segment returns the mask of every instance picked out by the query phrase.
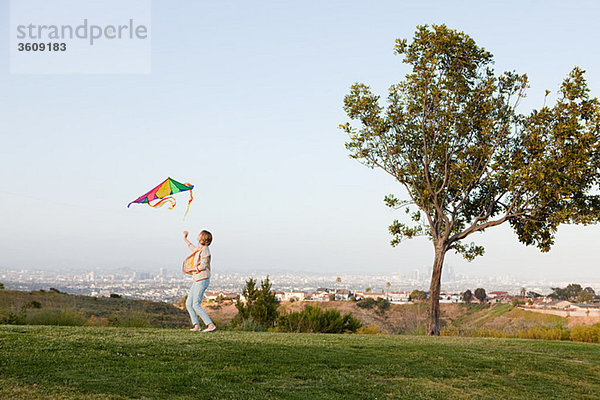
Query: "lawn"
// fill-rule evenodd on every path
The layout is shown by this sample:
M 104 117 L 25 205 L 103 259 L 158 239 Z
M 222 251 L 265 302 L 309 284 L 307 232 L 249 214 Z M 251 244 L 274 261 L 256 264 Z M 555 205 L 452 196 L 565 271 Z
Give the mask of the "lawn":
M 470 399 L 474 398 L 519 399 L 597 399 L 600 392 L 600 345 L 568 342 L 507 339 L 405 336 L 395 335 L 340 335 L 263 333 L 220 331 L 209 334 L 193 333 L 185 330 L 133 328 L 24 326 L 0 326 L 0 397 L 14 399 L 111 399 L 134 398 L 205 399 L 403 399 Z

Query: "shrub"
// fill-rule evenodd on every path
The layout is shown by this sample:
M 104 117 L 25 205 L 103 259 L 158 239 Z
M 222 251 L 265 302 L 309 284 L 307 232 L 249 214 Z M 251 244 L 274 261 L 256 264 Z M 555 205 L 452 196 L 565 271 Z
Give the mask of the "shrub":
M 274 326 L 274 324 L 279 315 L 277 310 L 278 306 L 278 302 L 275 296 L 275 293 L 271 291 L 271 284 L 268 277 L 263 281 L 261 281 L 260 289 L 256 287 L 256 280 L 251 278 L 246 282 L 246 286 L 243 290 L 242 294 L 246 300 L 245 304 L 238 299 L 235 306 L 238 310 L 238 315 L 232 321 L 232 327 L 239 330 L 239 327 L 248 326 L 254 327 L 261 326 L 266 329 Z M 255 324 L 245 324 L 250 320 L 255 321 Z
M 473 295 L 469 288 L 462 294 L 462 301 L 466 303 L 470 303 L 472 301 L 473 297 Z
M 427 299 L 427 294 L 423 291 L 416 289 L 412 291 L 410 295 L 410 299 L 414 301 L 422 301 Z
M 595 296 L 594 295 L 593 290 L 594 289 L 588 288 L 591 289 L 591 294 L 589 291 L 583 290 L 579 291 L 577 295 L 576 300 L 581 303 L 591 303 L 593 300 Z
M 356 303 L 358 307 L 365 309 L 371 309 L 378 303 L 372 298 L 368 298 L 361 300 Z
M 532 328 L 519 330 L 516 335 L 518 338 L 529 339 L 556 340 L 569 340 L 570 336 L 570 332 L 568 328 L 564 328 L 561 326 L 554 327 L 534 327 Z
M 42 306 L 42 305 L 39 301 L 33 300 L 26 305 L 26 308 L 40 309 Z
M 469 332 L 468 336 L 479 337 L 505 338 L 510 337 L 510 336 L 507 332 L 500 330 L 496 329 L 482 328 L 478 328 Z
M 480 302 L 484 302 L 486 300 L 487 296 L 485 289 L 481 288 L 477 288 L 474 293 L 474 297 L 478 299 Z
M 412 331 L 406 332 L 413 335 L 417 335 L 422 336 L 426 335 L 426 327 L 423 325 L 419 325 L 413 328 Z
M 390 302 L 387 300 L 383 298 L 378 298 L 376 302 L 377 309 L 377 313 L 380 314 L 384 314 L 390 307 Z
M 21 308 L 18 312 L 16 311 L 9 311 L 7 314 L 0 318 L 0 324 L 17 325 L 22 325 L 26 324 L 26 318 L 27 316 L 25 308 Z
M 108 318 L 95 316 L 96 315 L 91 315 L 93 316 L 89 317 L 85 324 L 87 326 L 108 326 L 110 325 L 110 321 Z
M 332 309 L 324 311 L 317 306 L 307 305 L 302 311 L 285 314 L 280 315 L 277 320 L 276 330 L 284 332 L 324 333 L 344 333 L 355 332 L 362 326 L 361 322 L 349 313 L 342 316 L 338 310 Z
M 122 298 L 122 296 L 118 294 L 114 293 L 111 293 L 110 296 L 110 298 Z
M 511 304 L 515 307 L 517 307 L 519 305 L 523 305 L 524 303 L 525 302 L 516 297 L 514 297 L 513 299 L 512 297 Z
M 574 326 L 571 331 L 570 338 L 573 341 L 585 342 L 594 343 L 600 343 L 600 323 L 592 326 L 588 326 L 578 325 Z
M 458 327 L 450 326 L 446 326 L 440 331 L 440 335 L 443 336 L 460 336 L 460 331 Z
M 152 327 L 151 323 L 146 316 L 137 312 L 131 311 L 122 311 L 113 314 L 109 320 L 111 326 L 122 327 L 134 327 L 141 328 Z
M 181 309 L 182 310 L 186 310 L 186 309 L 187 293 L 185 296 L 177 300 L 175 304 L 177 308 Z
M 70 326 L 83 326 L 86 322 L 86 318 L 82 313 L 67 309 L 45 309 L 47 310 L 30 314 L 27 319 L 27 323 L 31 325 L 47 325 Z
M 375 324 L 371 324 L 369 325 L 360 327 L 357 331 L 358 334 L 380 334 L 382 333 L 379 329 Z
M 267 328 L 257 322 L 253 320 L 249 319 L 250 320 L 239 320 L 234 323 L 232 320 L 231 328 L 234 330 L 244 331 L 263 332 L 267 331 Z

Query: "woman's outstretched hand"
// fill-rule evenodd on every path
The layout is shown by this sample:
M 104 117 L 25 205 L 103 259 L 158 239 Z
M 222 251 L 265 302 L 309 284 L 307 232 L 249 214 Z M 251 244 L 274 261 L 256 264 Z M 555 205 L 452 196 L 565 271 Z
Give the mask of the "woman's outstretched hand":
M 184 231 L 183 233 L 184 239 L 187 239 L 189 233 L 188 231 Z

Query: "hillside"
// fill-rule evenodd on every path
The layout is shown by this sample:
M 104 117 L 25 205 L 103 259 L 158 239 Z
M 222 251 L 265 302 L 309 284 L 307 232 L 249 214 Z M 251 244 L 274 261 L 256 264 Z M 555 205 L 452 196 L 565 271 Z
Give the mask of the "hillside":
M 39 326 L 0 326 L 0 399 L 123 399 L 127 398 L 170 399 L 338 399 L 365 398 L 456 399 L 488 398 L 507 399 L 594 399 L 600 392 L 600 345 L 591 344 L 507 339 L 401 336 L 397 335 L 335 335 L 264 333 L 218 331 L 212 334 L 197 334 L 186 330 Z
M 189 317 L 187 312 L 166 303 L 121 298 L 93 297 L 61 293 L 54 291 L 38 291 L 26 292 L 22 291 L 0 290 L 0 321 L 5 320 L 11 316 L 18 323 L 54 325 L 85 325 L 106 326 L 161 327 L 180 327 L 189 325 Z
M 497 329 L 508 332 L 515 332 L 520 329 L 524 329 L 536 327 L 550 327 L 558 325 L 568 326 L 570 321 L 561 317 L 536 313 L 514 307 L 509 304 L 441 304 L 441 323 L 443 327 L 455 328 L 463 332 L 476 329 Z M 400 334 L 423 334 L 427 323 L 427 304 L 391 304 L 388 310 L 380 312 L 375 308 L 367 309 L 359 307 L 356 302 L 318 302 L 319 307 L 326 309 L 334 308 L 343 313 L 350 312 L 365 325 L 374 325 L 381 333 Z M 206 308 L 208 312 L 223 324 L 227 323 L 235 316 L 237 312 L 233 304 L 207 304 Z M 286 312 L 297 311 L 309 303 L 297 302 L 290 303 L 286 302 L 280 305 L 279 312 Z
M 180 303 L 180 308 L 166 303 L 118 298 L 93 297 L 60 293 L 53 291 L 38 291 L 28 292 L 0 290 L 0 323 L 9 321 L 13 324 L 113 326 L 130 327 L 162 327 L 177 328 L 189 325 L 189 316 Z M 573 320 L 552 315 L 536 313 L 514 307 L 508 304 L 474 304 L 441 304 L 441 326 L 462 335 L 467 335 L 476 330 L 497 330 L 507 333 L 514 333 L 519 330 L 537 327 L 572 326 Z M 423 334 L 427 323 L 427 304 L 391 304 L 388 310 L 382 311 L 375 308 L 361 308 L 357 302 L 335 302 L 313 303 L 324 309 L 336 308 L 342 313 L 350 312 L 366 326 L 374 326 L 379 332 L 393 334 Z M 237 313 L 234 303 L 226 301 L 221 303 L 209 302 L 204 305 L 213 320 L 222 328 L 227 326 Z M 279 312 L 289 312 L 298 310 L 308 303 L 298 302 L 283 302 L 279 308 Z

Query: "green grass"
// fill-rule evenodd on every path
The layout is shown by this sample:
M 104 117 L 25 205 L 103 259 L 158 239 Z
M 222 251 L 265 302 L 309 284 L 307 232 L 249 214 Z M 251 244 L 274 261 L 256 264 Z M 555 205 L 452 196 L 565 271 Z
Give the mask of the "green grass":
M 568 342 L 508 339 L 404 336 L 392 335 L 338 335 L 263 333 L 220 331 L 210 334 L 193 333 L 188 330 L 41 326 L 0 326 L 0 398 L 93 399 L 149 398 L 189 399 L 435 399 L 445 398 L 454 399 L 490 398 L 501 399 L 596 399 L 600 390 L 600 345 Z

